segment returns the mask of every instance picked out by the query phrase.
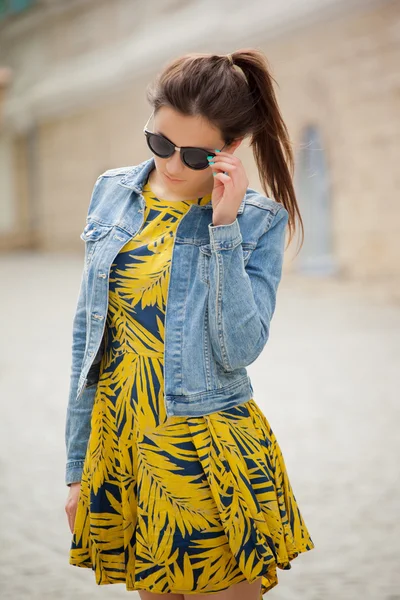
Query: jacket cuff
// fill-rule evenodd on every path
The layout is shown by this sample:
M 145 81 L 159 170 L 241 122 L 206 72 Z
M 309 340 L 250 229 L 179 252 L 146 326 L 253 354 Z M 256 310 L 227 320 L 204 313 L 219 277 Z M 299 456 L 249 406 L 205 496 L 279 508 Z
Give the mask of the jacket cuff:
M 210 238 L 211 250 L 213 251 L 232 249 L 241 244 L 242 240 L 242 236 L 237 217 L 232 223 L 223 225 L 217 225 L 215 226 L 211 224 L 208 225 Z
M 67 464 L 66 468 L 65 481 L 66 485 L 70 485 L 72 483 L 79 482 L 81 481 L 84 464 L 84 461 L 74 461 Z

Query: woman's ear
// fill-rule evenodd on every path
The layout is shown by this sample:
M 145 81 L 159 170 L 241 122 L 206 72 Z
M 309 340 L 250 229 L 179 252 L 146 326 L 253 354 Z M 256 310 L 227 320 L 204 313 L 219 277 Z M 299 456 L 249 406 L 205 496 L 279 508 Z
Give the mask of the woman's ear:
M 243 137 L 235 139 L 231 144 L 230 144 L 226 147 L 226 151 L 229 153 L 234 153 L 235 150 L 239 147 L 242 142 L 244 138 Z

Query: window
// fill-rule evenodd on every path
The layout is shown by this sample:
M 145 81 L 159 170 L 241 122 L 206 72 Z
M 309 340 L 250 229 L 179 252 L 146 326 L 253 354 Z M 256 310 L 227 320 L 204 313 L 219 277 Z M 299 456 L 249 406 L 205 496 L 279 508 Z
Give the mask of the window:
M 329 275 L 336 271 L 333 252 L 333 229 L 330 186 L 327 165 L 321 137 L 319 130 L 315 125 L 309 124 L 304 130 L 301 141 L 300 148 L 296 161 L 294 183 L 304 226 L 304 242 L 297 258 L 297 267 L 300 272 L 317 275 Z

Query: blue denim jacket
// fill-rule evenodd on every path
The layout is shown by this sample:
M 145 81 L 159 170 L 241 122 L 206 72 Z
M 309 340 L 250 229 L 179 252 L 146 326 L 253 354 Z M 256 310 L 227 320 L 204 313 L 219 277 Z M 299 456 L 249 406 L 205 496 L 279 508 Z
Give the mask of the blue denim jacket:
M 235 221 L 227 225 L 212 226 L 212 203 L 191 206 L 178 224 L 172 253 L 165 319 L 164 376 L 164 397 L 167 416 L 201 416 L 246 402 L 253 396 L 253 388 L 246 369 L 261 353 L 269 337 L 270 324 L 275 308 L 277 290 L 281 277 L 288 212 L 282 205 L 249 187 L 239 207 Z M 142 189 L 155 165 L 151 158 L 136 166 L 109 170 L 97 178 L 89 205 L 86 224 L 80 236 L 85 243 L 85 257 L 72 334 L 72 363 L 65 432 L 67 456 L 66 483 L 80 481 L 91 427 L 91 416 L 104 346 L 104 333 L 108 308 L 109 271 L 115 257 L 122 248 L 142 228 L 145 207 Z

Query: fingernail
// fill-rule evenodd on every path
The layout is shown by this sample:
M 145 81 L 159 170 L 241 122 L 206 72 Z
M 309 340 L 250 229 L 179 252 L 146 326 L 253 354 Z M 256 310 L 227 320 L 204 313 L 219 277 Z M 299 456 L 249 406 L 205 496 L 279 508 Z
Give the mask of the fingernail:
M 213 172 L 213 173 L 214 178 L 217 174 L 216 172 Z
M 216 149 L 215 148 L 215 152 L 220 152 L 220 150 Z
M 211 161 L 209 161 L 209 165 L 214 165 L 215 163 Z
M 210 160 L 214 158 L 214 157 L 210 155 L 206 157 L 208 158 L 206 159 Z

